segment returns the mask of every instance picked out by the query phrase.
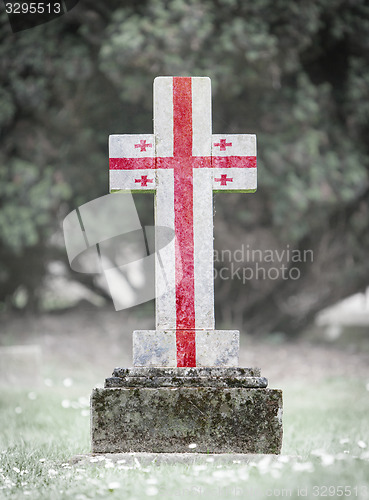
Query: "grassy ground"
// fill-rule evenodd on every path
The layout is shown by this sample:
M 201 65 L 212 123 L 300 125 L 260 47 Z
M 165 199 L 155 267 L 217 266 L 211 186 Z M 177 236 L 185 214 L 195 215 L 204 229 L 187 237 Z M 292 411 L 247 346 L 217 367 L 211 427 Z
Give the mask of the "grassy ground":
M 130 366 L 130 332 L 137 323 L 126 325 L 127 332 L 123 334 L 122 323 L 109 313 L 105 317 L 100 311 L 95 318 L 90 310 L 81 324 L 76 316 L 54 317 L 50 316 L 39 319 L 34 324 L 29 320 L 10 321 L 3 325 L 2 331 L 6 344 L 27 343 L 41 345 L 43 353 L 42 387 L 28 389 L 0 388 L 0 498 L 56 500 L 63 499 L 139 499 L 153 497 L 164 499 L 228 499 L 237 498 L 258 499 L 284 497 L 291 498 L 339 497 L 369 499 L 369 371 L 367 354 L 351 345 L 349 351 L 307 342 L 274 344 L 242 339 L 241 366 L 261 366 L 272 387 L 284 389 L 284 437 L 282 454 L 279 458 L 257 457 L 248 464 L 238 462 L 231 457 L 228 464 L 220 463 L 216 457 L 206 457 L 190 465 L 160 465 L 139 460 L 115 463 L 107 457 L 98 461 L 93 457 L 73 465 L 70 459 L 76 455 L 89 453 L 89 395 L 95 382 L 102 382 L 115 365 Z
M 138 459 L 132 466 L 105 460 L 71 465 L 71 456 L 89 452 L 88 388 L 79 386 L 46 388 L 38 391 L 2 391 L 0 402 L 0 498 L 65 499 L 81 500 L 90 498 L 137 499 L 153 496 L 161 499 L 184 498 L 257 498 L 281 497 L 300 498 L 329 497 L 369 498 L 369 428 L 368 424 L 369 406 L 368 390 L 362 380 L 333 378 L 310 387 L 297 382 L 283 387 L 285 406 L 283 455 L 278 459 L 262 458 L 248 464 L 234 463 L 223 465 L 210 458 L 197 465 L 141 465 Z

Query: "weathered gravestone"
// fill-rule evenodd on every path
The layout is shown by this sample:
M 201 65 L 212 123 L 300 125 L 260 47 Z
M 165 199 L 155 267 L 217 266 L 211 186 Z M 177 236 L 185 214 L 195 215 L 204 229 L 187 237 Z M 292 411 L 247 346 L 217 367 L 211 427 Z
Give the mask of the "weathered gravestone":
M 213 278 L 213 191 L 255 192 L 256 188 L 256 137 L 252 135 L 211 135 L 211 86 L 209 78 L 189 77 L 157 77 L 154 82 L 154 134 L 110 136 L 110 190 L 148 191 L 155 192 L 155 224 L 173 229 L 176 238 L 168 245 L 161 244 L 159 232 L 156 241 L 157 248 L 166 248 L 160 253 L 165 272 L 156 272 L 156 330 L 133 332 L 133 368 L 117 368 L 105 383 L 105 388 L 94 390 L 91 398 L 92 452 L 189 452 L 189 444 L 197 444 L 193 451 L 207 453 L 280 453 L 282 439 L 282 394 L 280 390 L 267 389 L 267 380 L 260 376 L 260 369 L 238 367 L 239 331 L 215 330 Z

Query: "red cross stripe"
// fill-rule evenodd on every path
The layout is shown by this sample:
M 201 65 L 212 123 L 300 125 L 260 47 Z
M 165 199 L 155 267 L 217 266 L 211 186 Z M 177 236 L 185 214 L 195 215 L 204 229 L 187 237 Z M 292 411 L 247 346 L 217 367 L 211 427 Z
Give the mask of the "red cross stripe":
M 151 156 L 144 157 L 130 154 L 130 148 L 135 136 L 115 136 L 109 161 L 111 184 L 111 190 L 132 189 L 133 179 L 129 171 L 135 171 L 142 177 L 133 181 L 145 188 L 150 181 L 156 192 L 156 224 L 174 228 L 175 237 L 173 255 L 168 255 L 169 261 L 164 263 L 168 280 L 173 283 L 173 296 L 169 292 L 156 298 L 156 316 L 157 331 L 175 330 L 176 340 L 176 362 L 178 367 L 197 367 L 196 330 L 214 330 L 213 275 L 213 241 L 212 230 L 213 226 L 212 191 L 223 188 L 245 191 L 245 171 L 256 171 L 255 136 L 238 136 L 249 139 L 236 140 L 236 136 L 211 136 L 211 112 L 210 81 L 204 78 L 178 77 L 158 77 L 154 89 L 154 135 L 141 140 L 135 147 L 145 151 L 149 141 L 156 145 Z M 219 153 L 233 144 L 232 155 Z M 156 181 L 152 181 L 147 175 L 156 170 Z M 224 175 L 219 169 L 227 169 L 228 173 Z M 220 149 L 212 152 L 212 144 Z M 250 191 L 257 189 L 252 184 Z M 232 188 L 226 184 L 232 182 Z
M 213 179 L 217 182 L 220 182 L 221 185 L 226 186 L 227 184 L 227 182 L 233 182 L 233 178 L 229 178 L 228 179 L 227 174 L 222 174 L 220 178 L 217 178 Z
M 229 143 L 226 142 L 226 139 L 221 139 L 220 138 L 219 143 L 214 143 L 214 147 L 215 146 L 220 148 L 220 151 L 226 151 L 226 148 L 232 146 L 232 144 L 231 142 Z
M 146 143 L 146 140 L 140 140 L 140 142 L 139 144 L 135 144 L 135 148 L 140 148 L 140 151 L 143 152 L 143 151 L 146 152 L 146 148 L 152 148 L 152 144 L 150 143 Z
M 142 175 L 140 179 L 135 179 L 135 183 L 141 183 L 142 188 L 143 187 L 146 187 L 148 183 L 152 183 L 154 182 L 153 179 L 148 179 L 148 176 L 146 175 Z

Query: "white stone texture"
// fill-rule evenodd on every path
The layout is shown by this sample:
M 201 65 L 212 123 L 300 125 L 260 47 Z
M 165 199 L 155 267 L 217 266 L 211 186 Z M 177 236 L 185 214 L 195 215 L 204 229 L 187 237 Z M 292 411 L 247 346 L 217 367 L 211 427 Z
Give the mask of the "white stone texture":
M 176 367 L 177 363 L 176 354 L 177 356 L 176 345 L 176 334 L 175 330 L 139 330 L 133 332 L 133 364 L 135 367 L 142 366 L 171 366 Z
M 109 136 L 109 158 L 155 158 L 155 138 L 153 134 L 128 134 L 124 135 L 114 134 Z
M 194 274 L 195 278 L 194 282 L 195 290 L 195 327 L 198 329 L 215 329 L 214 306 L 214 292 L 213 275 L 214 271 L 213 256 L 213 196 L 211 187 L 212 181 L 212 174 L 211 169 L 194 169 L 194 213 L 197 215 L 194 218 Z
M 256 135 L 252 134 L 212 134 L 212 156 L 256 156 Z M 222 144 L 223 140 L 225 141 L 223 147 Z M 221 144 L 221 146 L 216 146 L 216 144 Z
M 154 191 L 156 188 L 156 174 L 154 169 L 138 169 L 136 170 L 110 170 L 110 191 L 120 190 L 133 192 L 138 191 Z
M 172 103 L 173 87 L 173 77 L 157 77 L 154 81 L 154 132 L 156 143 L 156 157 L 173 157 L 173 107 Z
M 233 330 L 205 330 L 205 331 L 196 331 L 196 362 L 197 366 L 238 366 L 239 362 L 239 331 Z
M 170 243 L 161 250 L 157 252 L 156 259 L 156 272 L 160 269 L 160 273 L 156 273 L 156 328 L 159 330 L 168 329 L 172 329 L 176 327 L 176 298 L 175 293 L 176 273 L 175 250 L 175 238 Z M 157 187 L 155 203 L 155 225 L 158 226 L 168 227 L 174 231 L 174 200 L 173 177 L 173 171 L 168 169 L 157 170 Z M 161 241 L 162 233 L 157 231 L 156 236 L 156 248 L 160 249 L 164 246 Z M 181 263 L 177 261 L 177 271 L 182 270 Z
M 249 193 L 255 192 L 257 188 L 257 173 L 255 168 L 244 169 L 238 168 L 228 168 L 224 169 L 218 168 L 213 168 L 213 187 L 214 191 L 240 192 Z
M 192 117 L 193 139 L 193 156 L 211 156 L 211 134 L 212 130 L 211 119 L 211 83 L 210 78 L 204 77 L 192 78 Z

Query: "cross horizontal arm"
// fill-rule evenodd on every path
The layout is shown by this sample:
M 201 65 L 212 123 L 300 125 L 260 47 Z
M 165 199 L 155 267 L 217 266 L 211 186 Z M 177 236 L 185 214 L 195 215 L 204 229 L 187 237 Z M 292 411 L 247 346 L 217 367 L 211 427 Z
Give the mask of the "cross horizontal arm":
M 256 136 L 252 134 L 239 134 L 235 135 L 231 134 L 224 135 L 214 134 L 212 137 L 212 159 L 213 191 L 254 192 L 257 188 L 256 149 Z
M 109 149 L 110 187 L 110 191 L 120 190 L 127 191 L 154 191 L 156 187 L 155 156 L 155 140 L 153 134 L 128 134 L 126 135 L 110 135 L 109 140 Z

